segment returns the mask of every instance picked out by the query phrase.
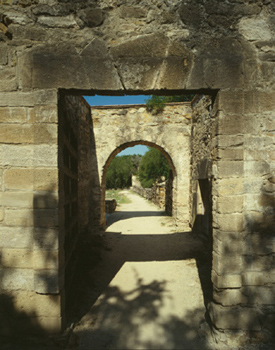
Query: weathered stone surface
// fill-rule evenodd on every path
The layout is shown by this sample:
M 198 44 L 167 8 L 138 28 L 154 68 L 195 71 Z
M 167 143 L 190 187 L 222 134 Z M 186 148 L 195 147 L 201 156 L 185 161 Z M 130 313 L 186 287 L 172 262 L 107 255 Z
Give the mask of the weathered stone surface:
M 33 267 L 33 255 L 31 250 L 19 249 L 8 249 L 6 248 L 1 250 L 1 262 L 3 267 L 14 268 L 25 268 L 32 269 Z
M 4 248 L 25 249 L 30 250 L 32 249 L 33 241 L 33 228 L 31 227 L 2 227 L 4 226 L 0 227 L 0 233 L 1 237 L 0 246 Z
M 20 108 L 22 107 L 17 108 L 3 107 L 1 108 L 0 109 L 0 122 L 3 123 L 25 123 L 26 119 L 26 113 L 25 108 Z
M 34 274 L 33 269 L 27 269 L 5 268 L 7 269 L 2 268 L 0 271 L 1 271 L 1 288 L 4 290 L 19 290 L 32 291 L 33 289 Z
M 210 310 L 211 319 L 217 328 L 224 329 L 239 329 L 255 331 L 261 331 L 261 325 L 258 318 L 258 313 L 255 309 L 246 307 L 244 308 L 239 306 L 233 307 L 227 307 L 225 308 L 220 305 L 214 303 L 210 303 L 208 307 L 209 312 Z
M 32 92 L 11 92 L 1 93 L 0 96 L 0 106 L 15 107 L 31 106 L 40 105 L 57 104 L 57 92 L 58 91 L 49 89 L 50 90 L 39 91 L 39 90 Z
M 36 270 L 39 270 L 58 269 L 59 258 L 59 254 L 58 250 L 40 250 L 36 249 L 33 253 L 33 265 Z
M 224 289 L 229 288 L 240 288 L 242 285 L 242 279 L 240 274 L 239 273 L 233 274 L 234 273 L 230 274 L 219 275 L 215 272 L 217 271 L 212 270 L 212 281 L 214 285 L 218 288 Z
M 243 261 L 242 256 L 237 253 L 229 251 L 225 253 L 227 254 L 219 254 L 214 251 L 213 254 L 213 268 L 218 275 L 237 274 L 241 272 L 242 271 Z
M 245 38 L 246 39 L 250 41 L 268 41 L 272 39 L 273 38 L 271 29 L 268 22 L 265 18 L 256 17 L 252 18 L 244 18 L 240 20 L 238 24 L 238 28 L 240 32 Z
M 34 171 L 33 169 L 23 168 L 12 168 L 4 171 L 4 185 L 6 189 L 11 190 L 32 190 L 33 188 L 33 181 Z
M 34 314 L 47 317 L 52 317 L 60 315 L 60 295 L 41 295 L 33 292 L 21 291 L 19 292 L 14 292 L 11 294 L 13 298 L 14 306 L 17 311 L 24 312 L 28 315 L 32 316 Z
M 38 270 L 34 271 L 34 289 L 37 293 L 42 294 L 54 294 L 59 293 L 59 292 L 62 288 L 64 283 L 63 279 L 58 276 L 58 270 L 50 269 L 48 270 Z
M 83 10 L 78 13 L 79 18 L 82 20 L 87 27 L 95 27 L 101 25 L 104 19 L 102 11 L 100 8 L 96 8 L 88 10 Z

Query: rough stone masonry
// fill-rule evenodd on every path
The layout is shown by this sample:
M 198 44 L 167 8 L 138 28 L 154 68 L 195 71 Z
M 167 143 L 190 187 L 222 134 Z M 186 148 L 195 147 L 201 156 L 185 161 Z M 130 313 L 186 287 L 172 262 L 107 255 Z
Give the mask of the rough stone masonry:
M 272 334 L 275 318 L 275 242 L 274 234 L 275 171 L 275 3 L 270 0 L 230 0 L 226 1 L 212 0 L 90 0 L 1 0 L 0 5 L 0 212 L 1 300 L 8 302 L 15 315 L 24 319 L 24 325 L 55 331 L 60 330 L 65 323 L 66 303 L 68 296 L 70 270 L 74 265 L 78 235 L 85 230 L 80 221 L 90 228 L 96 215 L 92 200 L 95 192 L 100 192 L 97 157 L 99 153 L 93 151 L 93 126 L 84 107 L 77 109 L 79 118 L 68 113 L 68 95 L 75 96 L 85 94 L 170 94 L 188 92 L 209 95 L 211 103 L 198 101 L 194 108 L 192 136 L 197 141 L 191 146 L 190 173 L 192 177 L 192 198 L 205 207 L 202 222 L 211 234 L 213 244 L 212 267 L 213 297 L 207 308 L 213 326 L 222 331 L 235 331 L 260 332 L 267 337 Z M 85 142 L 78 139 L 81 128 L 87 129 Z M 78 182 L 78 173 L 85 163 L 87 171 Z M 80 215 L 83 198 L 89 202 Z M 190 202 L 194 215 L 198 210 Z M 202 148 L 197 147 L 200 134 Z

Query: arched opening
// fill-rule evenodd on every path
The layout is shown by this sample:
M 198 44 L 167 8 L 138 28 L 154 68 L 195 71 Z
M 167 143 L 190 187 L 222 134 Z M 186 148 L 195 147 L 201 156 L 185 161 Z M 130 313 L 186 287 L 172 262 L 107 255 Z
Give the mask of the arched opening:
M 173 185 L 176 178 L 176 170 L 172 159 L 170 155 L 160 146 L 151 142 L 142 140 L 137 140 L 139 141 L 134 141 L 125 143 L 116 148 L 109 156 L 103 168 L 101 187 L 101 225 L 104 226 L 106 225 L 106 208 L 105 204 L 106 194 L 106 180 L 107 170 L 111 163 L 118 154 L 124 150 L 128 148 L 133 147 L 137 145 L 143 145 L 154 148 L 161 152 L 161 153 L 165 158 L 168 164 L 170 169 L 169 174 L 165 180 L 165 193 L 164 198 L 165 201 L 164 210 L 168 215 L 173 216 L 173 199 L 176 194 L 173 192 L 174 187 Z M 135 187 L 141 187 L 139 184 Z

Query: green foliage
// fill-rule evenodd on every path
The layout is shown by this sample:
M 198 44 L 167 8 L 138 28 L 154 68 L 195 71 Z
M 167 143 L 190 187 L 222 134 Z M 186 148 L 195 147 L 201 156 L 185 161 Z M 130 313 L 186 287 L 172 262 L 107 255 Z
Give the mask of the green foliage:
M 111 189 L 106 191 L 106 198 L 115 199 L 118 205 L 123 204 L 131 203 L 131 200 L 126 196 L 122 193 L 121 192 L 120 190 Z
M 146 107 L 147 111 L 149 111 L 153 114 L 157 114 L 161 112 L 163 110 L 165 105 L 165 101 L 163 96 L 157 96 L 153 95 L 148 99 L 146 101 Z
M 144 188 L 151 188 L 156 179 L 164 175 L 166 179 L 169 177 L 170 167 L 166 159 L 162 153 L 158 150 L 149 146 L 149 151 L 145 153 L 141 160 L 138 174 L 140 182 Z
M 182 102 L 191 101 L 195 95 L 191 94 L 186 94 L 184 95 L 162 96 L 151 95 L 146 101 L 146 109 L 153 114 L 157 114 L 163 111 L 165 104 L 171 102 Z
M 141 157 L 140 155 L 129 155 L 127 156 L 118 156 L 113 159 L 109 166 L 107 170 L 106 177 L 106 188 L 108 189 L 129 188 L 131 185 L 131 176 L 137 173 L 139 164 Z

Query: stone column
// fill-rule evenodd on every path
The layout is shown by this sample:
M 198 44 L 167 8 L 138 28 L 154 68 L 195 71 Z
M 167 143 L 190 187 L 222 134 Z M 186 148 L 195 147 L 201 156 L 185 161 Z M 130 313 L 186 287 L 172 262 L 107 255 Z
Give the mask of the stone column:
M 210 314 L 212 321 L 217 328 L 225 330 L 241 330 L 257 332 L 268 332 L 275 315 L 274 258 L 275 249 L 274 240 L 274 185 L 272 171 L 274 167 L 274 112 L 275 106 L 273 94 L 238 90 L 234 92 L 224 91 L 220 92 L 216 103 L 217 123 L 215 146 L 215 157 L 213 165 L 213 259 L 212 279 L 214 289 L 213 298 L 214 302 L 209 307 Z
M 38 90 L 31 92 L 9 92 L 0 94 L 0 120 L 1 124 L 0 133 L 0 222 L 1 276 L 0 289 L 5 301 L 9 300 L 9 304 L 13 308 L 15 316 L 20 316 L 22 320 L 20 327 L 23 332 L 27 327 L 39 330 L 59 331 L 61 327 L 61 309 L 62 277 L 59 272 L 62 261 L 62 255 L 59 244 L 58 189 L 58 162 L 57 151 L 58 147 L 57 120 L 57 90 Z M 6 327 L 15 327 L 12 323 Z

